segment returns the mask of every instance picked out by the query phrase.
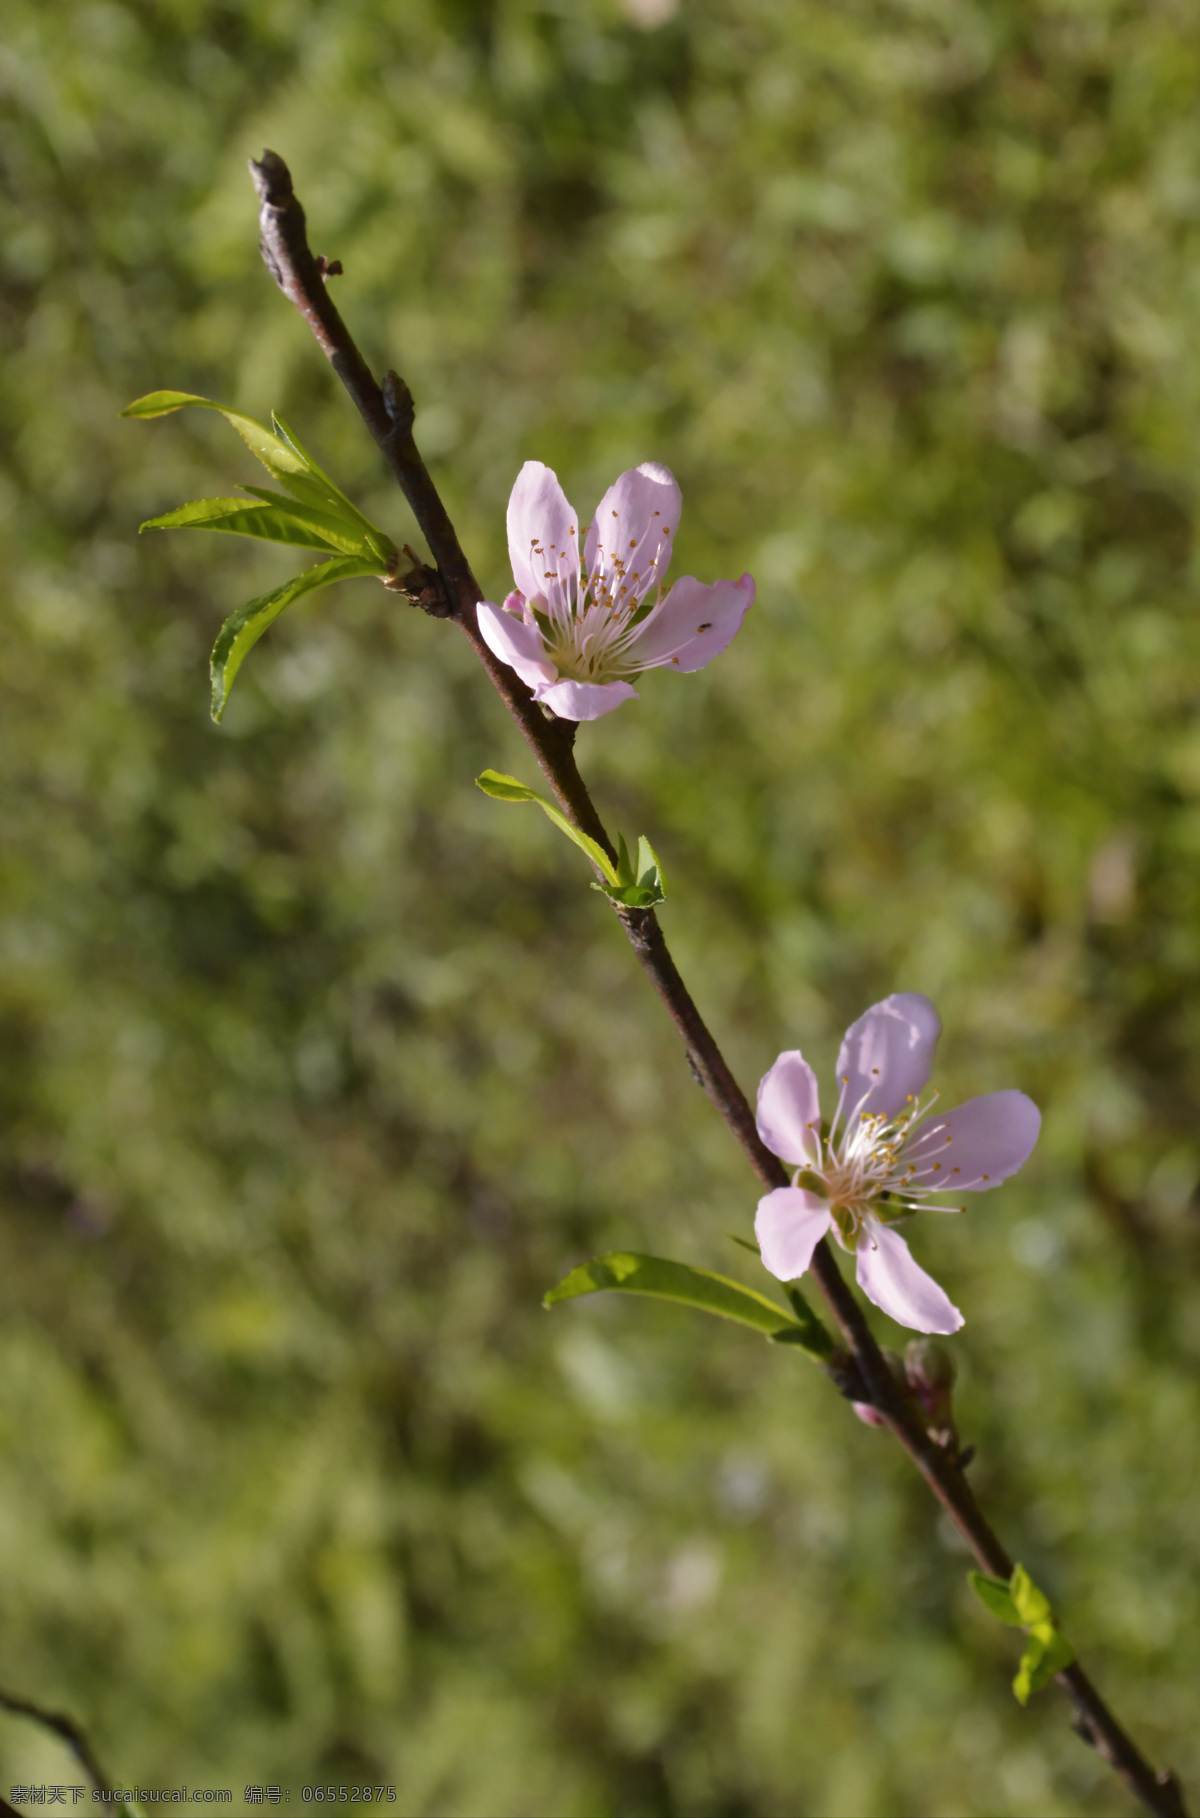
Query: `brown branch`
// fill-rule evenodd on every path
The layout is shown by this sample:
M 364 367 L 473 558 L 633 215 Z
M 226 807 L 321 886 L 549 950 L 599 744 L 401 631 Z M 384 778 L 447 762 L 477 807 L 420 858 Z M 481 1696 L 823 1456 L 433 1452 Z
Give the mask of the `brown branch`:
M 68 1714 L 49 1710 L 28 1699 L 0 1689 L 0 1708 L 12 1714 L 30 1719 L 56 1735 L 66 1744 L 92 1781 L 96 1790 L 105 1794 L 111 1794 L 112 1788 L 98 1762 L 85 1732 Z
M 512 670 L 497 661 L 478 633 L 475 608 L 483 596 L 413 437 L 413 401 L 407 385 L 392 372 L 378 386 L 326 290 L 322 269 L 308 249 L 304 213 L 283 160 L 269 150 L 249 165 L 260 200 L 259 220 L 263 258 L 285 294 L 305 317 L 392 470 L 433 554 L 446 596 L 441 613 L 459 624 L 512 714 L 566 816 L 614 857 L 613 848 L 574 761 L 574 726 L 547 716 Z M 986 1572 L 1008 1578 L 1013 1564 L 979 1507 L 955 1455 L 933 1441 L 914 1402 L 891 1371 L 826 1242 L 820 1243 L 811 1265 L 849 1354 L 831 1372 L 844 1391 L 878 1408 Z M 617 908 L 617 918 L 681 1037 L 691 1068 L 733 1133 L 759 1179 L 768 1189 L 790 1184 L 790 1176 L 758 1136 L 753 1112 L 675 966 L 654 912 Z M 1075 1706 L 1075 1727 L 1157 1818 L 1186 1818 L 1181 1790 L 1171 1774 L 1159 1775 L 1141 1755 L 1077 1664 L 1056 1676 Z

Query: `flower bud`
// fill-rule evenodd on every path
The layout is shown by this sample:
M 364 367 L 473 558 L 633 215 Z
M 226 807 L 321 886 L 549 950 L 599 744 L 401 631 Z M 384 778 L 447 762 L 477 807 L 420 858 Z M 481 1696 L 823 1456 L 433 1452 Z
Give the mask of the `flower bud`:
M 887 1423 L 883 1415 L 871 1405 L 867 1403 L 855 1401 L 851 1404 L 854 1412 L 863 1423 L 873 1427 L 884 1427 Z
M 927 1338 L 913 1341 L 906 1348 L 904 1359 L 904 1375 L 909 1388 L 925 1412 L 927 1430 L 937 1443 L 948 1447 L 956 1443 L 952 1401 L 952 1391 L 956 1373 L 954 1358 L 944 1346 Z
M 949 1395 L 956 1377 L 956 1368 L 953 1356 L 946 1347 L 929 1338 L 909 1342 L 904 1353 L 904 1373 L 910 1388 L 926 1406 L 931 1399 Z

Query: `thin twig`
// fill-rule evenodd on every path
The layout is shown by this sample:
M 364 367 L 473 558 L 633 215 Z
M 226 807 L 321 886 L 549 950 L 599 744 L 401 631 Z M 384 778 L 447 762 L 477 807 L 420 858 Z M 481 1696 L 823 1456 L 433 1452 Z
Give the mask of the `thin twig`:
M 268 150 L 249 166 L 260 201 L 259 221 L 263 258 L 281 288 L 303 315 L 357 407 L 409 503 L 437 565 L 446 597 L 440 616 L 451 617 L 467 637 L 510 711 L 568 819 L 615 857 L 614 850 L 575 763 L 573 726 L 546 716 L 514 671 L 496 660 L 478 632 L 475 605 L 484 597 L 413 437 L 413 400 L 407 385 L 392 372 L 379 387 L 326 290 L 321 269 L 308 248 L 304 212 L 296 197 L 287 165 Z M 889 1367 L 826 1242 L 820 1242 L 812 1260 L 814 1273 L 848 1350 L 839 1385 L 879 1410 L 986 1572 L 1008 1578 L 1013 1563 L 990 1527 L 956 1459 L 928 1435 L 917 1408 Z M 752 1110 L 675 966 L 653 911 L 616 908 L 617 917 L 683 1041 L 689 1064 L 738 1141 L 761 1182 L 769 1188 L 788 1185 L 791 1177 L 759 1138 Z M 1186 1818 L 1181 1789 L 1170 1773 L 1158 1774 L 1134 1745 L 1077 1663 L 1056 1676 L 1075 1706 L 1075 1727 L 1157 1818 Z
M 54 1733 L 67 1745 L 100 1793 L 111 1794 L 112 1788 L 99 1764 L 86 1734 L 80 1725 L 67 1714 L 46 1709 L 33 1701 L 0 1689 L 0 1708 L 33 1721 Z

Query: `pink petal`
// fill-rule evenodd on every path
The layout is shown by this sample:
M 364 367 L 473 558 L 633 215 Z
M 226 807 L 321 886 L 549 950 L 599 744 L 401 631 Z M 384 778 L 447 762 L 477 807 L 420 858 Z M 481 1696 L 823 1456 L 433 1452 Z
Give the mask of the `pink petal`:
M 861 1289 L 871 1301 L 900 1325 L 928 1333 L 947 1334 L 957 1331 L 964 1323 L 963 1317 L 936 1282 L 913 1259 L 906 1242 L 894 1231 L 869 1214 L 859 1235 L 856 1256 L 856 1276 Z
M 913 1184 L 956 1190 L 988 1190 L 1017 1172 L 1028 1158 L 1038 1138 L 1041 1121 L 1040 1111 L 1026 1095 L 1014 1089 L 974 1098 L 940 1118 L 934 1112 L 903 1151 L 899 1161 L 906 1175 L 911 1167 L 917 1169 Z
M 817 1133 L 820 1118 L 818 1088 L 814 1072 L 799 1051 L 785 1051 L 759 1083 L 757 1108 L 757 1126 L 759 1135 L 770 1150 L 781 1158 L 794 1164 L 819 1160 L 820 1149 Z
M 535 690 L 548 683 L 552 683 L 557 674 L 554 664 L 548 660 L 541 633 L 536 624 L 528 624 L 486 601 L 477 604 L 477 621 L 481 635 L 495 656 L 514 669 L 527 686 Z
M 864 1110 L 890 1117 L 904 1108 L 910 1097 L 917 1098 L 929 1080 L 934 1053 L 942 1026 L 936 1010 L 926 996 L 915 993 L 894 994 L 871 1008 L 848 1029 L 839 1053 L 837 1071 L 844 1113 L 848 1118 L 861 1103 Z
M 696 672 L 727 647 L 741 626 L 755 596 L 755 582 L 747 573 L 738 583 L 724 581 L 706 585 L 687 575 L 676 582 L 665 599 L 650 612 L 628 649 L 627 662 L 638 669 L 667 665 L 685 672 Z
M 653 590 L 665 577 L 680 516 L 681 494 L 670 470 L 655 463 L 646 463 L 622 474 L 601 500 L 585 542 L 585 565 L 590 576 L 598 577 L 619 602 L 631 605 Z
M 585 721 L 597 719 L 610 712 L 625 700 L 638 698 L 635 690 L 627 682 L 619 681 L 600 684 L 563 680 L 545 685 L 537 689 L 535 698 L 541 703 L 548 705 L 558 718 L 574 721 Z
M 530 601 L 544 599 L 552 611 L 566 615 L 573 610 L 577 598 L 580 569 L 578 547 L 578 521 L 553 471 L 538 461 L 526 461 L 512 489 L 507 514 L 509 552 L 516 586 Z
M 833 1223 L 828 1204 L 805 1190 L 788 1187 L 773 1190 L 758 1202 L 755 1230 L 764 1266 L 779 1279 L 786 1281 L 799 1277 L 808 1269 L 815 1248 Z

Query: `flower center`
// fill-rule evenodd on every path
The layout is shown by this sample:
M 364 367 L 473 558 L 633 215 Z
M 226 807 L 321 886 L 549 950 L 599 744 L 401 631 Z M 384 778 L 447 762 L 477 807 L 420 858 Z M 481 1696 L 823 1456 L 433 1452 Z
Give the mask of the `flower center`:
M 797 1172 L 796 1183 L 818 1192 L 829 1201 L 838 1243 L 850 1252 L 856 1249 L 868 1212 L 884 1222 L 911 1214 L 932 1189 L 914 1184 L 918 1169 L 903 1154 L 915 1129 L 936 1103 L 936 1092 L 924 1106 L 911 1096 L 903 1112 L 887 1115 L 864 1110 L 865 1099 L 845 1114 L 844 1093 L 848 1081 L 842 1080 L 843 1093 L 831 1128 L 818 1131 L 819 1158 Z
M 537 613 L 548 652 L 561 676 L 577 681 L 595 683 L 624 678 L 632 669 L 624 660 L 628 646 L 654 602 L 646 599 L 655 583 L 655 563 L 650 563 L 651 574 L 628 573 L 618 561 L 611 576 L 582 568 L 576 600 L 566 607 Z

